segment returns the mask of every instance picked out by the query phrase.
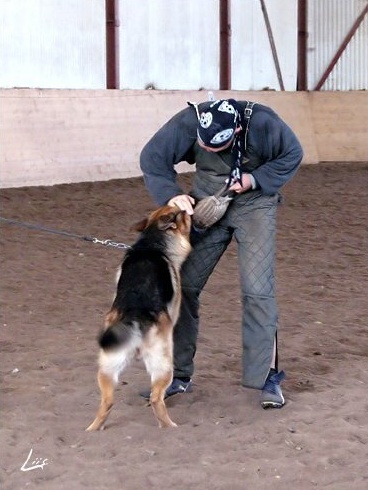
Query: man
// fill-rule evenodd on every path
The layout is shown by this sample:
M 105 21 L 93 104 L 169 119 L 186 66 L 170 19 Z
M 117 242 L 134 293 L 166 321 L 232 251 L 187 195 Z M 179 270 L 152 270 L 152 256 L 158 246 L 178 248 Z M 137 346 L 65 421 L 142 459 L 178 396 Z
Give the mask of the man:
M 146 186 L 158 205 L 168 204 L 175 205 L 191 214 L 197 202 L 207 196 L 215 194 L 227 181 L 227 188 L 235 197 L 230 203 L 224 216 L 216 223 L 204 232 L 193 230 L 191 239 L 193 250 L 182 269 L 182 305 L 180 317 L 174 331 L 174 377 L 171 386 L 167 389 L 166 396 L 192 391 L 192 380 L 199 321 L 199 296 L 215 266 L 233 238 L 237 241 L 242 298 L 242 338 L 243 346 L 242 367 L 242 385 L 261 390 L 261 407 L 266 408 L 281 408 L 285 402 L 280 385 L 285 373 L 278 371 L 277 338 L 278 315 L 275 294 L 275 256 L 276 210 L 280 200 L 279 189 L 294 176 L 302 160 L 303 152 L 297 137 L 287 125 L 272 109 L 257 103 L 225 99 L 197 104 L 191 104 L 172 118 L 150 139 L 141 152 L 140 163 Z M 196 165 L 192 189 L 189 195 L 182 191 L 176 181 L 175 164 L 183 161 Z M 149 398 L 149 391 L 141 395 Z

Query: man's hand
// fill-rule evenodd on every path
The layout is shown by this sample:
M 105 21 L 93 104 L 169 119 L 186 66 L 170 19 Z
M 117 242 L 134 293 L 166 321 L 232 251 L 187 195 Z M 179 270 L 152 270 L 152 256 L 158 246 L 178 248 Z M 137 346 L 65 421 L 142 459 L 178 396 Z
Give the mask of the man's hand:
M 243 172 L 242 176 L 241 181 L 242 179 L 242 185 L 238 182 L 232 185 L 229 189 L 230 191 L 234 191 L 238 194 L 245 192 L 252 188 L 252 183 L 249 174 Z
M 186 211 L 189 215 L 193 215 L 193 207 L 195 203 L 195 199 L 190 196 L 186 194 L 181 194 L 183 195 L 179 195 L 175 196 L 169 200 L 167 204 L 170 206 L 175 206 L 179 208 L 181 210 Z

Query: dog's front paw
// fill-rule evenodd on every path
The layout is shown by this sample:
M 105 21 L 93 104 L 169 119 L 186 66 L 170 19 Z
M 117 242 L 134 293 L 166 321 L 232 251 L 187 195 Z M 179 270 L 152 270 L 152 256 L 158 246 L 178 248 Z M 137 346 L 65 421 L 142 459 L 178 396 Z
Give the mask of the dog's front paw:
M 101 431 L 105 429 L 105 428 L 104 424 L 96 420 L 94 420 L 85 430 L 85 431 L 90 432 L 97 431 L 101 430 Z
M 178 427 L 176 423 L 171 420 L 164 422 L 160 422 L 159 425 L 160 429 L 161 428 Z

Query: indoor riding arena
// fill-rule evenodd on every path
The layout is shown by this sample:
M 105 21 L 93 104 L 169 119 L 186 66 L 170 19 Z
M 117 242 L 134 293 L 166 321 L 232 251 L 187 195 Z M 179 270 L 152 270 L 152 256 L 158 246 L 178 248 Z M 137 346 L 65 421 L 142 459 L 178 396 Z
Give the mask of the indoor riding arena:
M 166 405 L 178 428 L 160 429 L 148 404 L 138 393 L 150 386 L 143 364 L 138 359 L 124 372 L 116 391 L 115 404 L 103 431 L 86 432 L 101 401 L 97 380 L 98 337 L 115 292 L 115 276 L 127 247 L 138 237 L 129 227 L 157 208 L 145 187 L 139 166 L 139 153 L 146 142 L 167 119 L 186 106 L 187 100 L 207 101 L 207 90 L 90 89 L 46 88 L 0 88 L 0 152 L 1 178 L 0 201 L 1 300 L 0 323 L 1 373 L 0 488 L 4 490 L 160 489 L 233 490 L 364 490 L 368 488 L 368 292 L 368 153 L 367 136 L 368 102 L 366 90 L 214 90 L 216 98 L 251 100 L 272 107 L 296 133 L 304 149 L 304 159 L 295 177 L 282 190 L 283 198 L 278 210 L 276 283 L 279 312 L 278 338 L 280 365 L 287 375 L 281 386 L 287 403 L 281 410 L 262 410 L 258 391 L 241 386 L 242 360 L 240 283 L 236 242 L 231 243 L 200 296 L 200 327 L 192 392 L 167 398 Z M 194 167 L 182 162 L 178 167 L 178 180 L 185 191 L 190 189 Z
M 167 399 L 168 410 L 180 426 L 174 430 L 159 430 L 152 413 L 138 393 L 150 382 L 140 362 L 127 370 L 116 393 L 116 404 L 103 433 L 83 432 L 93 418 L 100 399 L 96 379 L 97 337 L 115 290 L 115 273 L 125 251 L 75 238 L 9 224 L 1 224 L 2 287 L 1 338 L 3 384 L 2 407 L 2 450 L 3 478 L 12 482 L 4 488 L 112 488 L 124 481 L 122 488 L 266 488 L 266 483 L 285 488 L 354 488 L 363 490 L 368 481 L 367 460 L 368 431 L 366 422 L 367 410 L 368 229 L 366 211 L 368 207 L 368 163 L 332 162 L 302 165 L 296 177 L 284 188 L 278 219 L 277 289 L 280 313 L 279 342 L 281 364 L 288 376 L 283 384 L 287 405 L 280 411 L 263 411 L 258 404 L 259 392 L 241 387 L 241 342 L 239 286 L 235 244 L 229 247 L 201 296 L 201 320 L 193 393 Z M 131 244 L 137 235 L 129 231 L 130 226 L 155 208 L 140 177 L 91 182 L 1 189 L 1 215 L 58 231 Z M 354 125 L 331 117 L 336 107 L 351 108 L 353 118 L 366 101 L 365 94 L 348 95 L 348 103 L 336 96 L 330 120 L 317 122 L 320 132 L 311 143 L 311 154 L 320 137 L 320 151 L 334 152 L 362 136 L 363 120 Z M 43 471 L 24 473 L 18 471 L 33 448 L 32 458 L 49 459 Z M 312 113 L 303 99 L 300 111 L 307 111 L 300 125 L 313 128 L 307 115 Z M 321 134 L 334 125 L 346 126 L 346 134 Z M 190 186 L 191 172 L 179 174 L 184 186 Z M 43 135 L 44 144 L 50 144 L 55 135 Z M 38 102 L 37 94 L 22 105 Z M 274 105 L 284 106 L 275 95 Z M 294 110 L 297 102 L 289 95 Z M 98 143 L 81 141 L 81 146 Z M 67 137 L 60 148 L 67 148 Z M 249 487 L 243 487 L 244 477 Z

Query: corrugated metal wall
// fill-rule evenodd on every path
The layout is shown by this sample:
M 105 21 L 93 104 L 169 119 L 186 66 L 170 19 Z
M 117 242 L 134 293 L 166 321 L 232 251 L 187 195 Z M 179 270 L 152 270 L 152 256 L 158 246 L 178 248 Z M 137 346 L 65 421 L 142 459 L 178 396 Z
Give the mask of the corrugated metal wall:
M 120 55 L 120 88 L 143 89 L 151 85 L 158 89 L 219 89 L 219 0 L 145 0 L 138 2 L 131 0 L 120 0 L 119 5 L 121 30 Z M 267 88 L 276 90 L 280 89 L 266 28 L 259 0 L 231 0 L 230 4 L 231 34 L 231 69 L 232 90 L 261 90 Z M 286 90 L 296 90 L 297 58 L 297 2 L 293 0 L 266 0 L 266 4 L 272 27 Z
M 69 88 L 105 88 L 106 47 L 105 42 L 105 0 L 1 0 L 0 5 L 0 86 L 4 88 L 15 87 Z
M 0 87 L 81 88 L 106 88 L 105 0 L 0 0 Z M 219 89 L 219 0 L 119 0 L 120 23 L 119 40 L 120 88 L 143 89 L 150 86 L 160 89 Z M 231 0 L 232 88 L 238 90 L 259 90 L 266 87 L 279 90 L 278 82 L 259 0 Z M 266 0 L 284 79 L 286 90 L 295 90 L 296 68 L 296 0 Z
M 131 0 L 120 0 L 119 4 L 120 22 L 120 88 L 127 89 L 143 89 L 149 86 L 159 89 L 193 89 L 218 87 L 219 51 L 219 38 L 218 17 L 219 9 L 218 0 L 143 0 L 139 1 Z
M 0 0 L 0 87 L 81 88 L 106 88 L 106 47 L 105 0 Z M 220 84 L 219 0 L 118 0 L 120 15 L 119 42 L 120 88 L 143 89 L 147 87 L 176 90 L 218 89 Z M 275 67 L 260 0 L 229 0 L 231 32 L 231 89 L 236 90 L 281 90 Z M 309 0 L 308 39 L 308 89 L 313 90 L 360 13 L 367 4 L 367 0 Z M 297 74 L 297 12 L 298 0 L 265 0 L 284 84 L 286 90 L 295 90 Z M 321 90 L 351 90 L 368 89 L 368 14 L 324 84 Z
M 308 0 L 308 27 L 309 31 L 308 44 L 308 89 L 313 90 L 356 20 L 367 4 L 367 0 Z M 368 88 L 368 16 L 366 16 L 322 87 L 321 90 L 359 90 Z
M 231 23 L 232 33 L 231 38 L 232 56 L 231 63 L 232 69 L 231 76 L 233 90 L 261 90 L 265 88 L 276 90 L 281 90 L 271 50 L 264 18 L 259 0 L 231 0 Z M 296 90 L 297 68 L 297 0 L 266 0 L 265 4 L 269 19 L 282 75 L 285 90 Z

